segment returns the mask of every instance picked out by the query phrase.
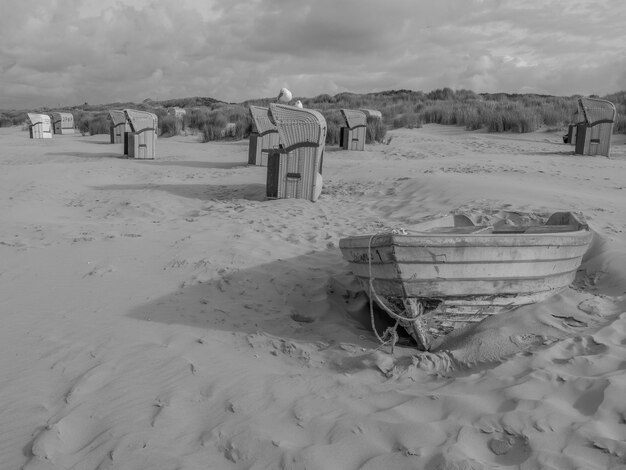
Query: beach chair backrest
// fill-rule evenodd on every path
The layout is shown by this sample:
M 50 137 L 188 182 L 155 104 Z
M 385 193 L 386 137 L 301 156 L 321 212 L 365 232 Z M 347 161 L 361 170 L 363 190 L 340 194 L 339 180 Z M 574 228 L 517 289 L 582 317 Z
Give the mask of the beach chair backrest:
M 271 121 L 269 114 L 269 109 L 264 107 L 254 106 L 250 106 L 249 110 L 253 123 L 255 129 L 259 136 L 262 136 L 268 133 L 274 132 L 278 132 L 276 125 Z
M 606 100 L 591 98 L 579 98 L 578 102 L 579 106 L 579 113 L 582 118 L 578 122 L 584 122 L 589 126 L 593 126 L 600 123 L 614 123 L 616 116 L 616 109 L 614 104 Z
M 155 114 L 144 111 L 135 110 L 129 109 L 125 109 L 124 112 L 127 120 L 131 128 L 131 131 L 135 133 L 141 133 L 150 130 L 157 131 L 157 125 L 158 119 Z
M 291 106 L 271 103 L 270 106 L 270 114 L 274 123 L 276 124 L 280 138 L 280 142 L 287 153 L 294 148 L 305 146 L 314 147 L 322 147 L 325 141 L 327 129 L 326 120 L 320 112 L 309 109 L 304 109 Z

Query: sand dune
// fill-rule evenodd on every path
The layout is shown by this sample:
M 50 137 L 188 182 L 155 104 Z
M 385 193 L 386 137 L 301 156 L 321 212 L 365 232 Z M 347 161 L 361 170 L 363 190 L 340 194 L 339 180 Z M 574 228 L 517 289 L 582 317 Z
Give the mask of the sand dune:
M 558 133 L 488 134 L 429 124 L 421 129 L 392 131 L 390 145 L 367 145 L 365 153 L 327 148 L 324 160 L 324 192 L 316 203 L 300 200 L 265 200 L 265 168 L 247 166 L 247 141 L 203 144 L 194 136 L 159 139 L 154 162 L 121 159 L 121 144 L 108 144 L 108 136 L 58 136 L 46 141 L 28 140 L 28 133 L 17 128 L 0 128 L 0 211 L 0 303 L 3 321 L 0 331 L 0 468 L 35 470 L 68 469 L 343 469 L 626 468 L 626 411 L 623 398 L 626 387 L 626 146 L 624 136 L 616 136 L 611 158 L 575 156 Z M 518 309 L 442 338 L 431 353 L 418 353 L 405 338 L 393 353 L 379 345 L 371 330 L 368 299 L 359 289 L 337 247 L 342 236 L 410 227 L 427 218 L 461 209 L 485 220 L 509 209 L 540 217 L 558 210 L 581 211 L 596 234 L 573 286 L 542 303 Z

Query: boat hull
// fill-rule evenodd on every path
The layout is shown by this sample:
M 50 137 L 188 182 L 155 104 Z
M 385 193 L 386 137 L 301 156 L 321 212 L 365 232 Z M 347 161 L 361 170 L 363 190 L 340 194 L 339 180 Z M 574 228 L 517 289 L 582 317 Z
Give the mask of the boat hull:
M 430 306 L 430 313 L 442 315 L 450 322 L 479 321 L 488 315 L 519 306 L 539 302 L 555 294 L 572 283 L 593 236 L 585 224 L 578 223 L 566 225 L 544 225 L 524 228 L 525 233 L 500 233 L 492 228 L 482 233 L 480 227 L 443 228 L 412 234 L 384 233 L 375 235 L 350 237 L 340 240 L 339 246 L 345 259 L 364 290 L 387 304 L 407 299 L 416 299 Z

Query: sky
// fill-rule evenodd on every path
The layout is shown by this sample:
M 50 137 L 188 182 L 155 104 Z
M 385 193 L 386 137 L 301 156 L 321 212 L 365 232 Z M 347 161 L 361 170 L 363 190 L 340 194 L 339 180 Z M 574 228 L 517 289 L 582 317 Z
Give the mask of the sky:
M 597 94 L 602 95 L 626 89 L 626 1 L 615 0 L 0 0 L 0 109 L 22 109 L 142 101 L 148 98 L 157 100 L 201 96 L 237 103 L 250 99 L 276 96 L 281 87 L 288 87 L 297 98 L 344 92 L 362 93 L 402 89 L 428 91 L 445 87 L 483 92 L 536 93 L 564 96 Z

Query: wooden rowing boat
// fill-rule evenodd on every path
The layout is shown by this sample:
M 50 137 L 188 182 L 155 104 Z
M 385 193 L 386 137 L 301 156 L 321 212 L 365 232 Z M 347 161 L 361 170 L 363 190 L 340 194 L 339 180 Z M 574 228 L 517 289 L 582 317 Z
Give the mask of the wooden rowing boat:
M 592 239 L 592 233 L 582 219 L 570 212 L 558 212 L 551 215 L 543 225 L 510 225 L 505 220 L 495 225 L 476 225 L 466 215 L 452 215 L 422 224 L 410 233 L 391 232 L 348 237 L 340 240 L 339 246 L 345 259 L 364 290 L 414 337 L 421 349 L 428 349 L 431 341 L 428 331 L 434 320 L 438 327 L 451 329 L 457 324 L 480 321 L 486 316 L 544 300 L 568 286 L 573 280 Z

